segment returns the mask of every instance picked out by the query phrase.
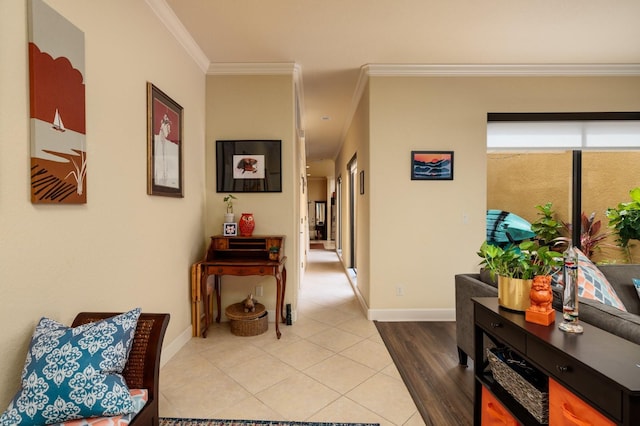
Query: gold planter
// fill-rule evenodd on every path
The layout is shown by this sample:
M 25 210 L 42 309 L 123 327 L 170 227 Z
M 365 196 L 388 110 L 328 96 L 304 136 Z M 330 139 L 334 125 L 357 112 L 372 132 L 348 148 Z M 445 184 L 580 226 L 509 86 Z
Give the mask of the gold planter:
M 511 310 L 523 312 L 530 307 L 530 292 L 532 284 L 532 280 L 527 280 L 498 276 L 498 301 L 500 306 Z

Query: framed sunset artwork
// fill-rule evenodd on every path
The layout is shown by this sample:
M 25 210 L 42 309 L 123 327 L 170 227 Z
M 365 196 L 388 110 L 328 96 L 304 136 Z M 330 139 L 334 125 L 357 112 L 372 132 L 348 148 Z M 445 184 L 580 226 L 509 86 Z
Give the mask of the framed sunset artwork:
M 411 151 L 411 180 L 453 180 L 453 169 L 454 151 Z

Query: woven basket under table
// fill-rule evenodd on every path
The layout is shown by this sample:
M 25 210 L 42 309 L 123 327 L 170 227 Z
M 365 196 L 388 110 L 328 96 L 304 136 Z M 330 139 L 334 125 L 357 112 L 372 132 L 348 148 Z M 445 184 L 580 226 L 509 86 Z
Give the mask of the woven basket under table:
M 229 321 L 232 334 L 240 336 L 252 336 L 259 335 L 267 331 L 268 327 L 268 313 L 264 305 L 256 302 L 254 312 L 244 312 L 244 307 L 243 303 L 235 303 L 226 308 L 225 313 Z
M 487 356 L 494 379 L 526 409 L 535 417 L 537 421 L 543 424 L 548 424 L 548 420 L 549 414 L 548 409 L 549 405 L 548 390 L 544 391 L 540 390 L 507 364 L 504 360 L 497 356 L 493 351 L 496 349 L 486 348 Z

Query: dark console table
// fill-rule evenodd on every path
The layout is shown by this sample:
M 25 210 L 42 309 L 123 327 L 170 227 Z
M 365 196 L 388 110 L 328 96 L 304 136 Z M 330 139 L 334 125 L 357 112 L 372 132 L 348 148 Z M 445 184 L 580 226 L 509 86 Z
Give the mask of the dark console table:
M 274 276 L 276 283 L 276 313 L 275 324 L 277 339 L 281 337 L 279 322 L 287 322 L 283 311 L 284 299 L 286 288 L 286 274 L 284 250 L 285 236 L 263 236 L 239 237 L 213 236 L 206 255 L 205 259 L 192 265 L 192 317 L 193 335 L 206 337 L 208 325 L 212 322 L 212 308 L 207 287 L 207 278 L 213 274 L 215 278 L 213 290 L 216 296 L 217 313 L 216 322 L 220 322 L 221 314 L 221 275 L 247 276 L 251 275 Z M 204 315 L 201 311 L 201 305 L 204 306 Z M 202 324 L 202 316 L 204 316 L 204 326 Z
M 486 349 L 488 342 L 493 341 L 495 345 L 509 347 L 529 363 L 541 371 L 549 380 L 553 380 L 595 410 L 596 415 L 601 415 L 612 424 L 629 426 L 640 425 L 640 346 L 583 322 L 584 333 L 579 335 L 568 334 L 558 329 L 557 324 L 562 321 L 562 313 L 556 313 L 556 323 L 546 326 L 526 322 L 523 313 L 516 313 L 499 307 L 497 297 L 473 298 L 474 306 L 475 375 L 474 424 L 481 425 L 481 396 L 483 387 L 489 391 L 519 423 L 526 425 L 541 425 L 534 417 L 494 380 L 487 362 Z

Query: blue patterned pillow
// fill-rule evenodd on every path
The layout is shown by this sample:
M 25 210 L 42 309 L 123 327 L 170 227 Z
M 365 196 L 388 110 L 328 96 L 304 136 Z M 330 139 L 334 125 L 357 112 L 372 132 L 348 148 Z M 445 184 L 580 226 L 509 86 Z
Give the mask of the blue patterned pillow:
M 21 388 L 0 418 L 0 425 L 44 425 L 93 416 L 110 416 L 130 413 L 134 408 L 128 387 L 121 374 L 126 364 L 140 313 L 138 309 L 108 319 L 71 328 L 50 319 L 42 318 L 36 328 L 32 338 L 21 377 Z
M 639 297 L 640 297 L 640 278 L 634 278 L 633 281 L 634 286 L 637 292 Z

